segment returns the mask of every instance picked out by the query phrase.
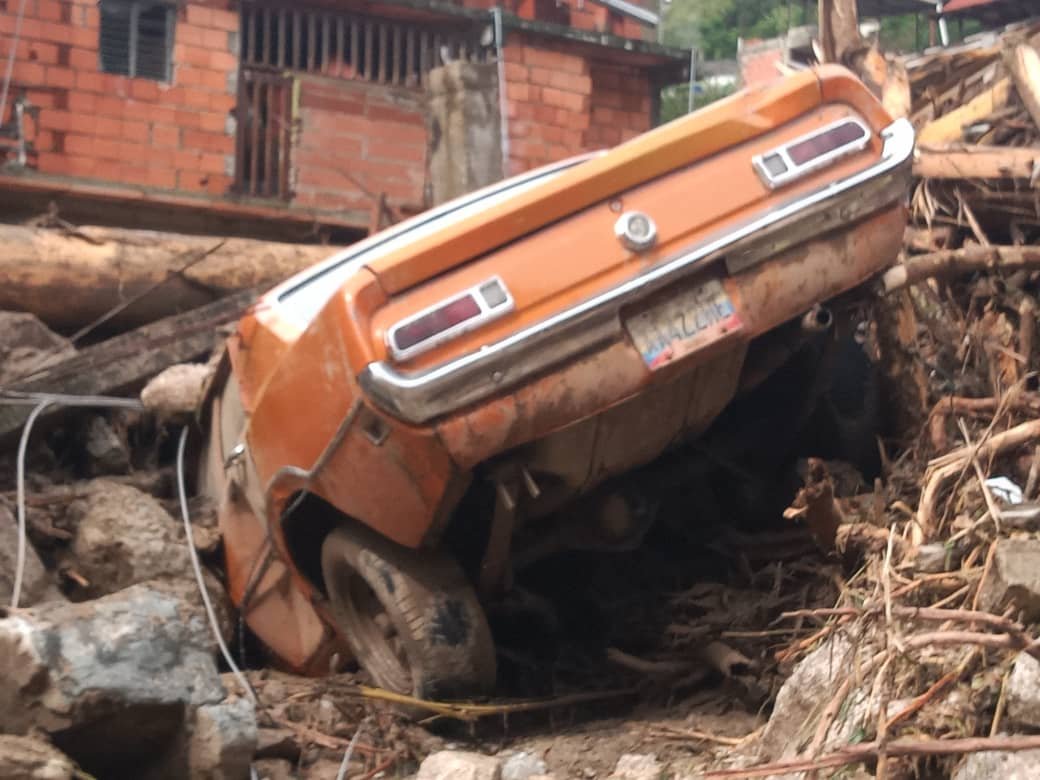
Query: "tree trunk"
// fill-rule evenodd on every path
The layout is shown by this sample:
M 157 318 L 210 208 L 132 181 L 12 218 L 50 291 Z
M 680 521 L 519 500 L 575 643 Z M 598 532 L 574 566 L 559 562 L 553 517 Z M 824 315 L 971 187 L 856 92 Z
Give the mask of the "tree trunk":
M 126 329 L 202 305 L 237 290 L 270 287 L 336 252 L 336 247 L 274 243 L 245 239 L 224 239 L 147 231 L 86 227 L 67 231 L 0 224 L 0 280 L 0 308 L 32 312 L 51 327 L 68 332 L 85 326 L 128 302 L 133 302 L 105 323 L 106 330 Z
M 1040 162 L 1040 150 L 1029 148 L 979 146 L 937 150 L 919 147 L 913 167 L 914 175 L 924 178 L 943 179 L 1020 179 L 1031 181 L 1034 177 L 1035 164 Z
M 1040 128 L 1040 54 L 1031 46 L 1027 44 L 1020 44 L 1012 49 L 1008 49 L 1004 54 L 1005 61 L 1011 73 L 1020 97 L 1037 128 Z

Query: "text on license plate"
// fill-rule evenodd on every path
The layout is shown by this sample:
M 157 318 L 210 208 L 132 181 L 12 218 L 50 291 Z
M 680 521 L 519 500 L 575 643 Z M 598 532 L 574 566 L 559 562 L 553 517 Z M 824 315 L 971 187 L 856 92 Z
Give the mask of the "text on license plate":
M 645 311 L 627 319 L 626 326 L 645 363 L 652 369 L 658 368 L 699 349 L 742 328 L 742 322 L 720 282 L 714 280 L 687 290 Z

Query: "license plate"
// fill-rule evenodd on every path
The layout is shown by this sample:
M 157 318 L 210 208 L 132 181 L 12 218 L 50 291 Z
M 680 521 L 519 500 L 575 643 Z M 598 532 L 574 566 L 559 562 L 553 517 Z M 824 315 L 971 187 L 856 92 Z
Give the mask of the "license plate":
M 732 303 L 719 282 L 714 280 L 685 291 L 647 311 L 628 318 L 626 327 L 649 369 L 656 369 L 706 346 L 741 329 L 743 325 Z

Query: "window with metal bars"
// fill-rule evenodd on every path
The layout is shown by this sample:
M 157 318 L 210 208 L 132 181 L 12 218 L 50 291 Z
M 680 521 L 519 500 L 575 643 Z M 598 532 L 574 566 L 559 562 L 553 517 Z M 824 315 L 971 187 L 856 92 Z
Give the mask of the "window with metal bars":
M 437 28 L 429 24 L 415 24 L 315 9 L 242 3 L 242 59 L 245 66 L 301 71 L 389 84 L 416 85 L 422 83 L 427 72 L 447 60 L 458 58 L 482 62 L 488 59 L 491 50 L 481 39 L 482 30 L 472 25 Z
M 104 72 L 163 81 L 170 81 L 171 61 L 175 15 L 174 7 L 168 3 L 155 0 L 100 0 L 100 39 L 99 44 L 101 68 Z

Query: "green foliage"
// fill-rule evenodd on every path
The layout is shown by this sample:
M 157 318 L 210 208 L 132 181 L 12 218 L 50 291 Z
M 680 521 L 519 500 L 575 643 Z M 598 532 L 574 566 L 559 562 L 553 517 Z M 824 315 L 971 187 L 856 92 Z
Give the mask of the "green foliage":
M 665 87 L 661 92 L 660 119 L 662 123 L 670 121 L 688 113 L 689 88 L 687 84 Z M 713 88 L 709 87 L 694 95 L 693 109 L 696 110 L 731 94 L 735 90 L 731 88 Z
M 666 44 L 687 48 L 696 47 L 704 59 L 735 59 L 738 38 L 770 38 L 779 36 L 790 27 L 804 24 L 814 19 L 816 3 L 799 0 L 673 0 L 666 9 L 662 27 L 663 39 Z

